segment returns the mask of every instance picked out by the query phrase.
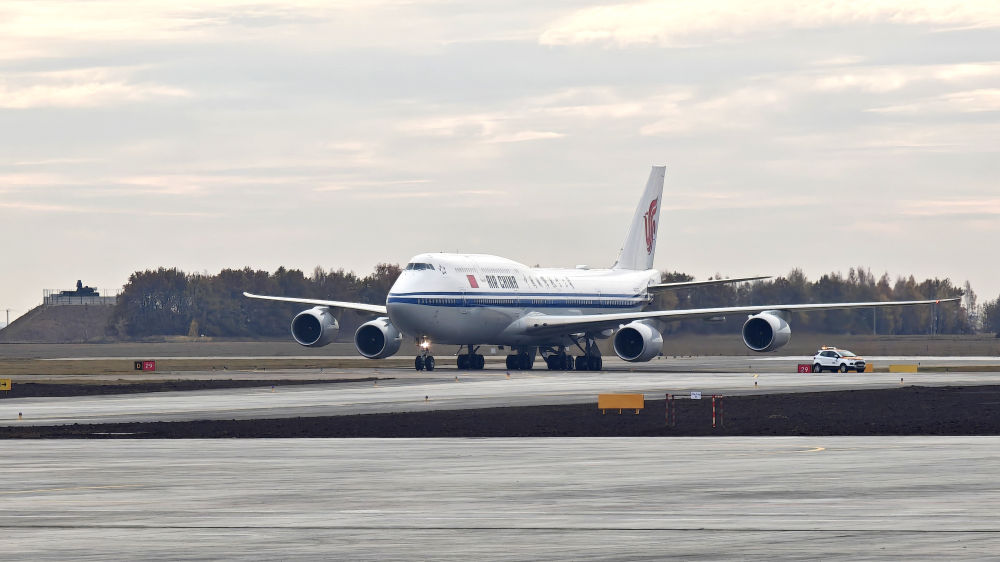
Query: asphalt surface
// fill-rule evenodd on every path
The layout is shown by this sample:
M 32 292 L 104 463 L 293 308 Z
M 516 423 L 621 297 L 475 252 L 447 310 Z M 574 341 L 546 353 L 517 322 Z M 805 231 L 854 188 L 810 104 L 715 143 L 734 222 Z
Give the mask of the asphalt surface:
M 997 384 L 1000 379 L 1000 366 L 993 372 L 931 372 L 899 374 L 879 373 L 845 373 L 801 374 L 794 372 L 795 358 L 750 362 L 745 358 L 692 358 L 654 361 L 639 367 L 609 359 L 606 371 L 600 373 L 535 371 L 510 373 L 491 364 L 486 371 L 472 372 L 444 368 L 428 373 L 405 368 L 391 369 L 302 369 L 256 373 L 185 372 L 187 378 L 234 377 L 279 379 L 285 376 L 300 378 L 351 378 L 380 377 L 380 381 L 272 388 L 268 387 L 123 395 L 0 399 L 0 425 L 54 425 L 78 423 L 120 423 L 127 422 L 256 419 L 441 410 L 595 402 L 598 394 L 613 392 L 643 393 L 651 400 L 668 394 L 701 393 L 731 395 L 898 387 L 901 383 L 928 386 Z M 965 361 L 939 358 L 934 364 L 969 365 Z M 978 365 L 990 358 L 978 358 Z M 157 372 L 157 378 L 171 375 Z
M 443 439 L 80 441 L 24 441 L 0 443 L 2 559 L 324 559 L 435 560 L 754 559 L 988 559 L 1000 552 L 1000 437 L 812 437 L 788 438 Z

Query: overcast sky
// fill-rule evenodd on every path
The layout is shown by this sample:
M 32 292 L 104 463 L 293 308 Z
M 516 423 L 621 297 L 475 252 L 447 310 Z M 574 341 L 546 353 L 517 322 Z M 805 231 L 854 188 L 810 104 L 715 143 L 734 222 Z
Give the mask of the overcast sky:
M 656 267 L 698 276 L 774 274 L 801 266 L 810 278 L 863 265 L 874 272 L 969 280 L 982 299 L 1000 295 L 1000 2 L 942 0 L 697 0 L 608 4 L 581 2 L 196 2 L 7 2 L 0 6 L 0 306 L 21 314 L 40 302 L 43 288 L 71 289 L 77 279 L 114 292 L 134 270 L 162 266 L 214 273 L 225 267 L 345 268 L 366 275 L 379 261 L 402 263 L 424 250 L 494 253 L 532 265 L 612 264 L 652 164 L 668 165 Z

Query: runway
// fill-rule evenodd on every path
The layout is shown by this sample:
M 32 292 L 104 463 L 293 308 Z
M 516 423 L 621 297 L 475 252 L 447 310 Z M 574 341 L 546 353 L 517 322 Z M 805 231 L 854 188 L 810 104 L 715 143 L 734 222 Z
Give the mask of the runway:
M 441 369 L 429 374 L 406 368 L 299 370 L 287 372 L 293 378 L 362 378 L 376 376 L 388 380 L 300 386 L 266 387 L 200 391 L 93 396 L 0 399 L 0 425 L 46 425 L 223 419 L 245 419 L 340 415 L 595 402 L 598 394 L 612 392 L 644 393 L 650 399 L 662 398 L 666 394 L 704 393 L 729 395 L 899 387 L 901 375 L 885 373 L 848 373 L 798 374 L 789 366 L 768 362 L 753 363 L 750 370 L 724 372 L 704 371 L 699 369 L 738 368 L 737 362 L 747 363 L 744 358 L 699 358 L 673 362 L 656 363 L 637 369 L 621 361 L 609 361 L 609 371 L 596 373 L 535 371 L 510 373 L 497 367 L 477 372 Z M 929 372 L 905 374 L 903 384 L 931 386 L 997 384 L 1000 380 L 999 372 Z M 285 373 L 270 371 L 265 374 L 243 373 L 240 378 L 281 378 Z M 187 377 L 232 377 L 221 373 L 186 373 Z
M 1000 437 L 811 437 L 807 438 L 711 438 L 332 440 L 23 441 L 0 443 L 3 557 L 14 559 L 136 559 L 140 558 L 460 560 L 729 559 L 984 559 L 1000 553 L 1000 492 L 994 477 L 1000 470 Z

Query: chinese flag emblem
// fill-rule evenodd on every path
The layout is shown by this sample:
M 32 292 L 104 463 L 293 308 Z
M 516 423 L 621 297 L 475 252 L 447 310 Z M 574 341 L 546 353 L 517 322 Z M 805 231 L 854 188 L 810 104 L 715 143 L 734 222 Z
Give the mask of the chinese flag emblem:
M 477 281 L 474 275 L 467 275 L 467 278 L 470 284 L 471 288 L 479 288 Z

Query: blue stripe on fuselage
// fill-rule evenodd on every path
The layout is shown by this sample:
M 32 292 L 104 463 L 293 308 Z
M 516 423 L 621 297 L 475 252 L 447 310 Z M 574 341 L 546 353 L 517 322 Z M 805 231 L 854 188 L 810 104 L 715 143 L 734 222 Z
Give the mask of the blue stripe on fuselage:
M 453 294 L 448 296 L 405 297 L 391 296 L 387 299 L 387 304 L 410 304 L 440 307 L 496 307 L 519 308 L 609 308 L 613 309 L 626 308 L 638 308 L 648 303 L 646 299 L 624 298 L 576 299 L 568 296 L 560 299 L 524 298 L 494 298 L 472 297 L 456 298 Z
M 511 292 L 481 291 L 475 289 L 471 289 L 466 291 L 458 291 L 454 292 L 442 291 L 409 292 L 401 293 L 389 293 L 389 298 L 398 297 L 421 296 L 465 296 L 469 297 L 480 296 L 523 297 L 551 297 L 574 298 L 645 298 L 644 293 L 619 294 L 597 293 L 545 293 Z

